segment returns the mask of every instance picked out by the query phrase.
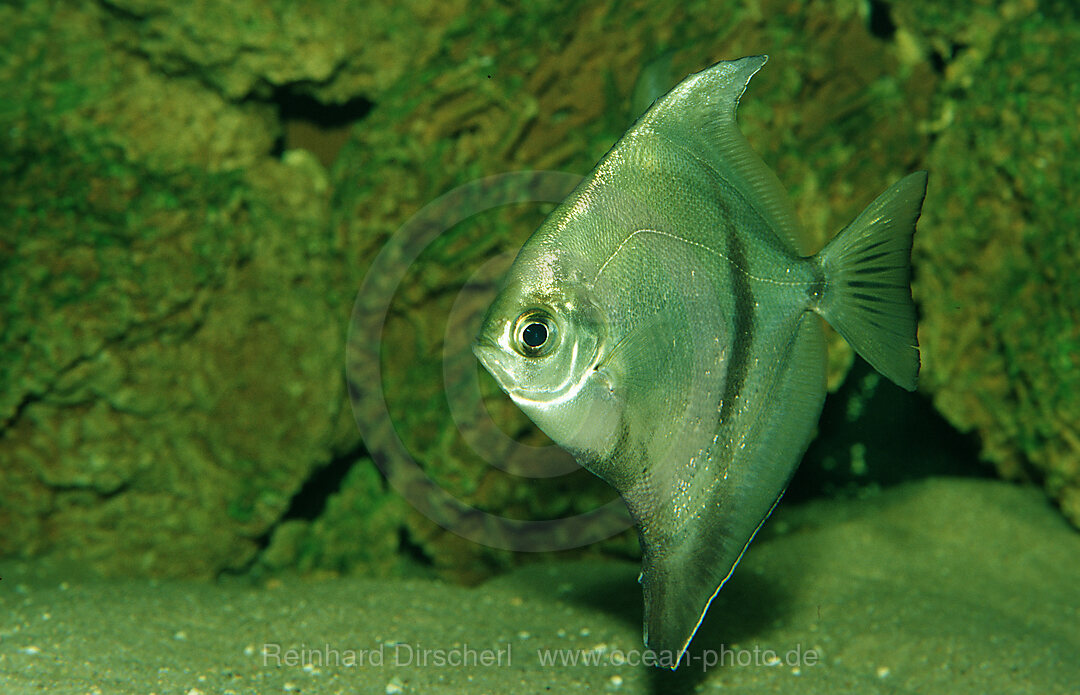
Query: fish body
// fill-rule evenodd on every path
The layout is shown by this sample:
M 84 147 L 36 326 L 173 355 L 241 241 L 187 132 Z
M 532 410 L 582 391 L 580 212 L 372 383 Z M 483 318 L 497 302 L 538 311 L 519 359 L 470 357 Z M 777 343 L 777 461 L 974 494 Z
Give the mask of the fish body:
M 621 494 L 637 526 L 642 548 L 645 641 L 671 669 L 677 666 L 711 602 L 783 492 L 810 439 L 825 398 L 825 346 L 821 318 L 830 322 L 875 368 L 906 389 L 914 389 L 919 365 L 915 311 L 909 288 L 911 239 L 925 192 L 926 172 L 909 175 L 884 193 L 818 254 L 812 256 L 783 187 L 742 136 L 735 123 L 736 106 L 750 79 L 768 58 L 757 56 L 717 64 L 691 76 L 653 104 L 522 247 L 484 321 L 473 351 L 511 398 L 550 437 Z

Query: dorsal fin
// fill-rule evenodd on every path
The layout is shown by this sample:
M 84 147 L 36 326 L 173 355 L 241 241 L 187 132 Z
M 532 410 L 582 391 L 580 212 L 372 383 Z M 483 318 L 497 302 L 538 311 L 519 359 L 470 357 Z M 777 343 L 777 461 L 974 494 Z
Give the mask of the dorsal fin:
M 656 103 L 642 118 L 638 126 L 648 127 L 700 155 L 727 181 L 743 195 L 772 228 L 786 246 L 800 255 L 809 256 L 815 251 L 798 223 L 790 198 L 777 177 L 750 146 L 736 125 L 736 108 L 749 80 L 767 61 L 767 56 L 762 55 L 721 62 L 689 76 Z

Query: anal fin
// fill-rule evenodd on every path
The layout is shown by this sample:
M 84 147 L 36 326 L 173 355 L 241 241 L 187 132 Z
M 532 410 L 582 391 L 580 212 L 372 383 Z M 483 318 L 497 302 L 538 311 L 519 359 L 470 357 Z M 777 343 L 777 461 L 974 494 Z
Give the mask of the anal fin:
M 733 571 L 752 539 L 778 501 L 809 442 L 825 397 L 825 345 L 820 319 L 808 312 L 793 320 L 794 332 L 769 375 L 763 375 L 760 387 L 744 394 L 748 401 L 741 425 L 735 429 L 738 440 L 729 444 L 726 465 L 714 467 L 716 478 L 702 503 L 675 536 L 654 544 L 647 529 L 642 529 L 643 569 L 641 580 L 644 592 L 646 644 L 671 668 L 676 668 L 712 601 Z

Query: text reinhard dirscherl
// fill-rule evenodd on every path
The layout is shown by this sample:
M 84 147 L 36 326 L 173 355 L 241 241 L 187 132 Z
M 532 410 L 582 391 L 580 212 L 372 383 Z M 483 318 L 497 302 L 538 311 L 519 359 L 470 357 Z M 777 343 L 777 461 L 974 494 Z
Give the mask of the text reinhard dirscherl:
M 285 647 L 277 643 L 262 644 L 262 661 L 264 667 L 341 667 L 345 668 L 446 667 L 456 668 L 512 666 L 512 645 L 480 648 L 463 643 L 444 648 L 434 648 L 416 644 L 392 642 L 365 649 L 337 648 L 327 644 L 320 648 L 309 647 L 302 644 L 298 647 Z M 705 669 L 716 667 L 771 667 L 775 666 L 802 667 L 815 666 L 821 662 L 820 652 L 813 648 L 805 648 L 801 644 L 785 651 L 758 647 L 740 648 L 722 645 L 718 648 L 684 653 L 679 665 Z M 670 668 L 674 665 L 674 654 L 645 649 L 623 650 L 606 647 L 589 649 L 535 649 L 536 661 L 543 667 L 596 667 L 651 666 Z
M 382 643 L 375 647 L 366 649 L 336 648 L 328 644 L 319 649 L 304 646 L 285 648 L 275 643 L 264 643 L 262 649 L 263 665 L 277 667 L 414 667 L 434 667 L 511 666 L 511 646 L 509 642 L 502 648 L 476 648 L 464 643 L 446 648 L 430 648 L 419 644 L 397 643 Z

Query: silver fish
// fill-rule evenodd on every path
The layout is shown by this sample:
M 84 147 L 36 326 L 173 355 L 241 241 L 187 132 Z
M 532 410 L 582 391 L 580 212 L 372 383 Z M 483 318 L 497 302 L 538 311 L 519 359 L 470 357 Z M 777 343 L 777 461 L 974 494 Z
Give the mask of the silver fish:
M 669 668 L 676 668 L 711 603 L 781 496 L 809 442 L 826 395 L 823 317 L 878 371 L 905 389 L 914 390 L 919 366 L 915 310 L 910 291 L 910 251 L 926 188 L 926 172 L 911 173 L 880 196 L 818 253 L 813 256 L 784 189 L 736 127 L 735 109 L 751 77 L 766 63 L 767 55 L 720 63 L 690 76 L 653 104 L 522 247 L 474 345 L 474 353 L 512 399 L 545 433 L 621 494 L 637 526 L 641 544 L 645 642 Z

